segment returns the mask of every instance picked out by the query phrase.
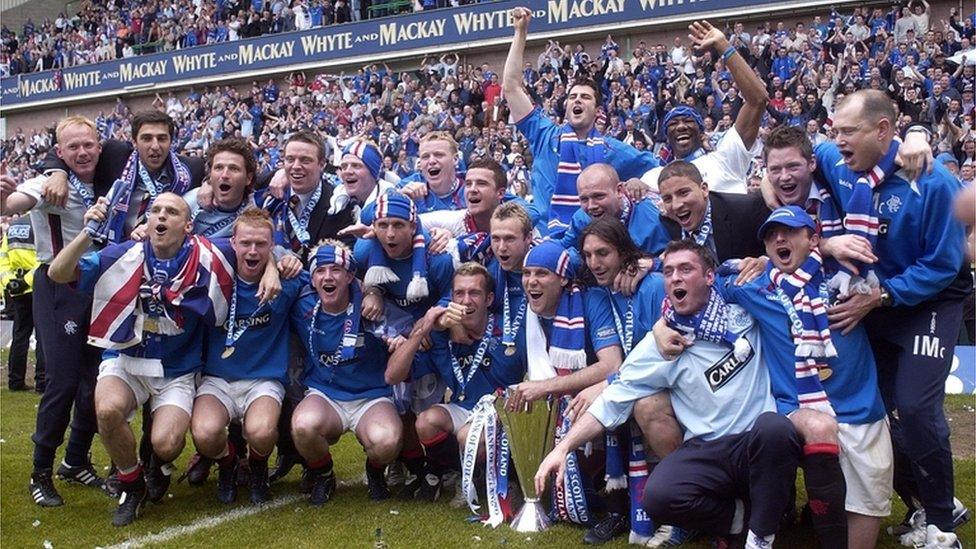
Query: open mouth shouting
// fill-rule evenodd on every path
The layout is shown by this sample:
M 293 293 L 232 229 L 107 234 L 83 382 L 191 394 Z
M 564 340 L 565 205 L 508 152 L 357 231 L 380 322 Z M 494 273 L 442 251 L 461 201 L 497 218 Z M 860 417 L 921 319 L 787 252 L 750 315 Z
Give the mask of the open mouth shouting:
M 691 224 L 692 212 L 689 210 L 682 210 L 680 211 L 675 211 L 674 215 L 679 224 L 685 229 L 689 229 Z
M 779 261 L 783 264 L 788 264 L 792 256 L 792 250 L 788 247 L 784 246 L 780 246 L 775 249 L 775 253 Z
M 244 258 L 244 262 L 246 266 L 249 270 L 253 270 L 257 269 L 257 268 L 260 263 L 260 258 Z
M 683 288 L 675 288 L 672 292 L 672 300 L 676 303 L 683 303 L 685 299 L 688 295 L 688 291 Z
M 232 188 L 232 184 L 225 182 L 220 182 L 217 187 L 219 192 L 225 194 L 230 192 Z
M 323 282 L 321 289 L 324 295 L 330 297 L 334 297 L 338 290 L 338 286 L 333 282 Z
M 536 304 L 540 304 L 543 298 L 544 294 L 543 290 L 527 290 L 526 293 L 531 303 Z
M 168 230 L 168 227 L 163 223 L 158 223 L 153 229 L 158 236 L 162 236 L 165 235 Z

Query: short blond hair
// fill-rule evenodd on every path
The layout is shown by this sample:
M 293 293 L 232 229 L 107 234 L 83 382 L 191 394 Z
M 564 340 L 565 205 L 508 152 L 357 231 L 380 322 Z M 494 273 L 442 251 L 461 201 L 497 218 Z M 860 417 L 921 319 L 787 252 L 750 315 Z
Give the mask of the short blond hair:
M 88 127 L 95 135 L 97 140 L 98 134 L 97 128 L 93 121 L 86 117 L 78 115 L 72 115 L 63 119 L 57 124 L 55 132 L 57 141 L 60 142 L 64 131 L 67 127 L 74 125 L 80 125 Z
M 446 141 L 452 149 L 452 155 L 456 155 L 458 151 L 458 145 L 455 139 L 449 132 L 443 131 L 434 131 L 425 135 L 420 142 L 421 144 L 433 141 Z
M 234 222 L 232 230 L 232 234 L 236 234 L 238 227 L 242 225 L 246 225 L 255 228 L 266 228 L 271 234 L 273 240 L 274 236 L 274 226 L 270 215 L 266 210 L 255 207 L 248 207 L 238 215 Z
M 523 235 L 528 235 L 532 232 L 533 226 L 531 219 L 525 208 L 515 200 L 503 203 L 496 208 L 491 218 L 492 220 L 505 221 L 511 219 L 517 220 L 522 227 Z

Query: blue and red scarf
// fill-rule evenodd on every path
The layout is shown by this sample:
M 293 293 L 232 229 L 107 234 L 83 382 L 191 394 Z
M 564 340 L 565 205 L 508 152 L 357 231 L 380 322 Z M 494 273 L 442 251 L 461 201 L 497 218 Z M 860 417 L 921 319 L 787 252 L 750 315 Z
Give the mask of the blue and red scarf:
M 591 129 L 585 140 L 579 139 L 570 124 L 565 124 L 559 137 L 559 161 L 554 191 L 551 198 L 548 228 L 550 237 L 559 240 L 570 226 L 574 214 L 579 208 L 579 202 L 577 186 L 577 179 L 582 169 L 590 165 L 605 162 L 606 152 L 606 145 L 603 138 L 595 128 Z

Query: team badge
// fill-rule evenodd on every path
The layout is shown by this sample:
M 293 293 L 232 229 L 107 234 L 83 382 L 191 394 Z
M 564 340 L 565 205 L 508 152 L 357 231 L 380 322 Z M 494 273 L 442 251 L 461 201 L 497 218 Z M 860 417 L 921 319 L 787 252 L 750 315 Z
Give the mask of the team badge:
M 76 322 L 72 320 L 68 320 L 64 325 L 64 332 L 68 335 L 74 335 L 77 331 L 78 326 Z

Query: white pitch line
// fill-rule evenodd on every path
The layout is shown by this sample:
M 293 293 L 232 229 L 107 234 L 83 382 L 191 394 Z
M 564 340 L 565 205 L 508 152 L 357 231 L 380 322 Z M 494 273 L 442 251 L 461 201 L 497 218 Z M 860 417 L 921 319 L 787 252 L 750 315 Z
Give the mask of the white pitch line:
M 201 530 L 213 528 L 224 523 L 287 505 L 303 499 L 301 495 L 291 495 L 277 498 L 261 505 L 251 505 L 231 510 L 220 514 L 202 518 L 185 525 L 169 527 L 159 532 L 130 539 L 118 544 L 107 547 L 106 549 L 131 549 L 168 541 L 195 533 Z

